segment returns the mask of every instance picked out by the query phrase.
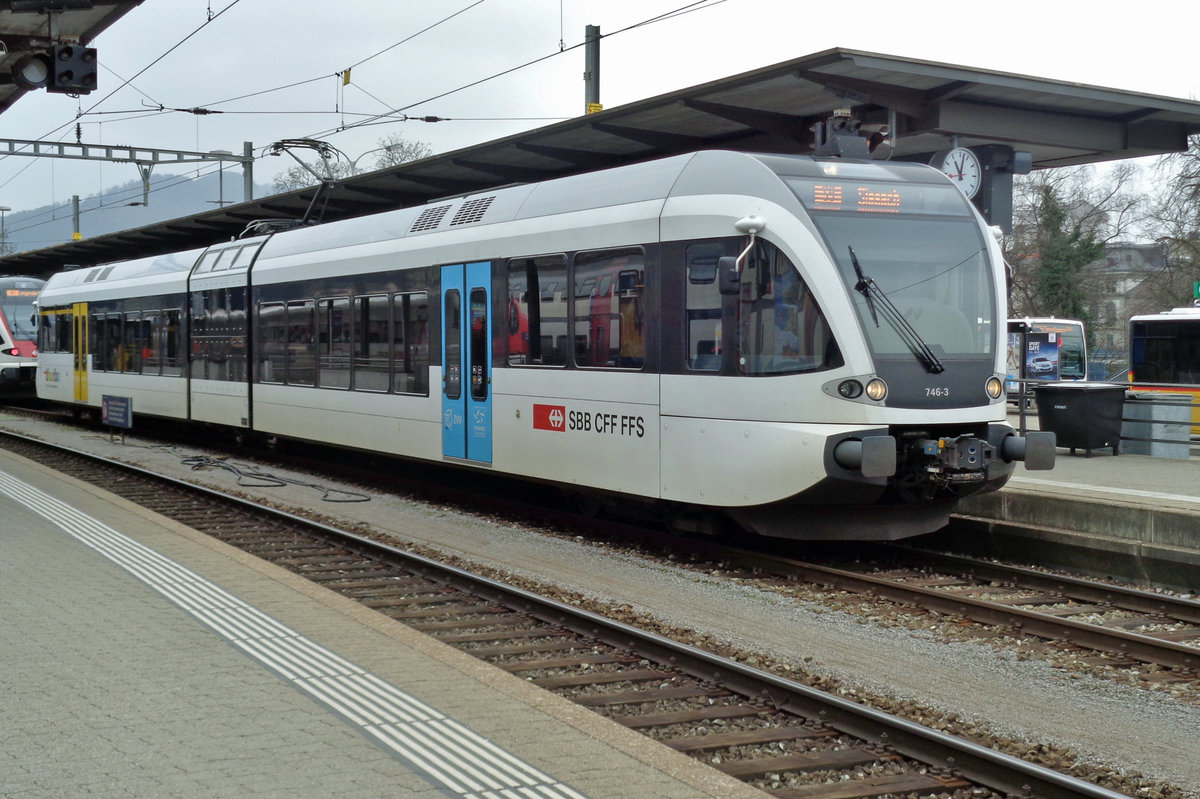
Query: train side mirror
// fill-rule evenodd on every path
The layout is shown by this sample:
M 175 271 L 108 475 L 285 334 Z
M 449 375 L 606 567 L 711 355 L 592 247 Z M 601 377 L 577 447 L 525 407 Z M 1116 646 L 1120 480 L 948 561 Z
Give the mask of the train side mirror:
M 737 296 L 740 292 L 740 273 L 737 267 L 737 259 L 732 256 L 723 256 L 718 259 L 718 275 L 719 291 L 721 295 L 730 296 Z

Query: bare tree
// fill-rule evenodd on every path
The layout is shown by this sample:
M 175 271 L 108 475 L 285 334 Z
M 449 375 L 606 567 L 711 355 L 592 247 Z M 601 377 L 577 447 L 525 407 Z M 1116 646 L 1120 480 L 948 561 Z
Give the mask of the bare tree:
M 298 163 L 275 176 L 273 186 L 276 192 L 282 193 L 314 185 L 321 180 L 333 182 L 371 170 L 359 165 L 360 156 L 353 161 L 338 153 L 339 157 L 306 161 L 304 165 Z M 377 153 L 373 161 L 373 169 L 378 170 L 427 157 L 432 154 L 432 150 L 426 143 L 406 140 L 400 135 L 394 134 L 378 140 L 378 146 L 362 155 Z
M 1041 170 L 1026 176 L 1018 176 L 1014 182 L 1014 230 L 1005 245 L 1005 256 L 1012 270 L 1010 302 L 1014 315 L 1046 315 L 1063 312 L 1065 306 L 1054 297 L 1061 299 L 1064 285 L 1079 293 L 1083 308 L 1093 307 L 1105 289 L 1102 276 L 1091 274 L 1084 268 L 1088 264 L 1072 257 L 1062 260 L 1063 246 L 1074 247 L 1081 253 L 1093 252 L 1091 244 L 1103 246 L 1134 236 L 1147 223 L 1146 197 L 1138 190 L 1139 170 L 1134 164 L 1122 163 L 1103 176 L 1098 176 L 1094 167 L 1086 166 Z M 1045 263 L 1047 246 L 1058 247 L 1059 263 L 1048 270 Z M 1047 285 L 1049 274 L 1055 275 L 1050 280 L 1057 288 Z
M 396 133 L 379 140 L 380 153 L 375 160 L 375 169 L 381 169 L 422 159 L 431 156 L 433 152 L 430 146 L 423 142 L 406 140 Z
M 1200 279 L 1200 136 L 1192 136 L 1187 151 L 1161 158 L 1155 169 L 1156 182 L 1164 188 L 1152 207 L 1155 226 L 1155 240 L 1166 248 L 1166 263 L 1161 273 L 1148 280 L 1143 296 L 1139 298 L 1147 306 L 1140 312 L 1153 312 L 1183 305 L 1194 295 L 1194 286 Z

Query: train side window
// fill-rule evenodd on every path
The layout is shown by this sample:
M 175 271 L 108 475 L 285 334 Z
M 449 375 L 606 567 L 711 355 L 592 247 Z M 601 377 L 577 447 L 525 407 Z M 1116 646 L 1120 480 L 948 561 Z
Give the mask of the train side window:
M 738 301 L 738 366 L 741 373 L 749 375 L 794 373 L 829 369 L 843 365 L 842 356 L 823 313 L 794 265 L 776 246 L 760 238 L 741 271 L 741 291 Z
M 318 355 L 318 378 L 320 386 L 343 389 L 350 389 L 352 347 L 351 336 L 350 301 L 347 297 L 320 300 L 317 305 Z
M 225 313 L 225 334 L 227 340 L 228 366 L 226 379 L 235 382 L 245 382 L 247 373 L 247 354 L 246 350 L 247 330 L 247 289 L 243 286 L 226 288 L 223 293 Z
M 688 351 L 687 362 L 689 369 L 700 371 L 718 371 L 722 364 L 722 299 L 716 279 L 718 260 L 724 253 L 724 246 L 718 242 L 691 243 L 686 249 L 686 316 Z
M 160 375 L 162 370 L 161 339 L 160 333 L 162 324 L 161 310 L 145 310 L 142 316 L 142 332 L 144 336 L 144 343 L 142 347 L 142 354 L 141 373 L 149 375 Z
M 228 289 L 223 288 L 207 292 L 206 314 L 209 346 L 209 367 L 208 378 L 212 380 L 229 381 L 230 340 L 229 331 Z
M 289 301 L 286 306 L 286 329 L 287 333 L 286 352 L 286 382 L 291 385 L 314 386 L 316 381 L 317 347 L 315 331 L 315 309 L 313 300 Z
M 99 354 L 101 363 L 100 369 L 106 371 L 121 371 L 122 340 L 124 316 L 119 313 L 107 313 L 98 318 L 101 323 L 96 334 L 98 347 L 92 351 Z
M 354 311 L 353 338 L 353 388 L 360 391 L 384 392 L 388 390 L 389 361 L 388 342 L 390 337 L 389 326 L 389 303 L 386 295 L 356 296 L 353 301 Z
M 444 333 L 443 393 L 447 399 L 456 400 L 460 398 L 462 387 L 462 356 L 461 331 L 462 321 L 461 294 L 458 289 L 450 289 L 444 292 L 442 309 Z
M 89 334 L 88 350 L 92 356 L 92 371 L 107 371 L 107 349 L 105 339 L 105 332 L 106 322 L 103 314 L 93 312 L 89 316 Z
M 285 380 L 286 324 L 286 310 L 283 303 L 261 303 L 258 308 L 257 342 L 258 378 L 259 382 L 282 384 Z
M 41 321 L 38 345 L 40 351 L 67 353 L 73 352 L 74 347 L 72 326 L 73 322 L 72 315 L 69 309 L 56 309 L 41 313 Z
M 644 297 L 644 252 L 636 247 L 576 254 L 574 262 L 574 284 L 576 288 L 574 303 L 574 320 L 575 362 L 577 366 L 638 369 L 645 362 Z
M 424 292 L 407 293 L 392 296 L 392 316 L 393 322 L 391 347 L 393 368 L 392 377 L 393 382 L 392 389 L 395 393 L 427 395 L 429 390 L 428 295 Z
M 192 350 L 190 356 L 190 376 L 194 379 L 206 379 L 208 375 L 209 345 L 208 334 L 208 316 L 204 292 L 196 291 L 190 295 L 190 306 Z
M 146 341 L 143 333 L 142 316 L 140 311 L 125 312 L 122 343 L 119 353 L 120 371 L 137 373 L 141 371 L 141 366 Z
M 183 372 L 183 361 L 181 327 L 183 316 L 182 310 L 178 308 L 171 308 L 164 311 L 163 322 L 163 328 L 161 332 L 163 360 L 162 374 L 170 376 L 181 376 Z
M 472 400 L 482 401 L 487 398 L 489 391 L 489 372 L 491 348 L 488 344 L 488 315 L 487 292 L 484 288 L 472 288 L 469 297 L 469 325 L 468 334 L 470 338 L 470 388 Z
M 568 300 L 563 291 L 566 284 L 567 263 L 565 255 L 555 255 L 513 259 L 508 264 L 509 271 L 506 328 L 503 334 L 507 341 L 507 363 L 511 366 L 564 366 L 567 362 L 567 312 Z
M 221 381 L 241 382 L 245 380 L 246 362 L 246 318 L 245 313 L 246 295 L 244 287 L 205 290 L 193 293 L 191 303 L 192 330 L 191 374 L 193 378 Z M 282 373 L 275 372 L 276 378 L 281 377 Z

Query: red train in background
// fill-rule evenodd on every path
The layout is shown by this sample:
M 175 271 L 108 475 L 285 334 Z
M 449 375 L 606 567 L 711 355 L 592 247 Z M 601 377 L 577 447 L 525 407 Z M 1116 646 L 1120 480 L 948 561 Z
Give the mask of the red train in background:
M 37 314 L 35 302 L 46 281 L 34 277 L 0 276 L 0 392 L 9 395 L 24 393 L 34 394 L 34 378 L 37 366 Z

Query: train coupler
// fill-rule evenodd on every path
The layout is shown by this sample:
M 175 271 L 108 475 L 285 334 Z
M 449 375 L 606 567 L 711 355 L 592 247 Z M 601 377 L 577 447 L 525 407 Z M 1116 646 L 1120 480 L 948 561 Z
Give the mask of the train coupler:
M 987 467 L 997 460 L 996 448 L 988 442 L 974 436 L 967 435 L 954 438 L 942 437 L 935 439 L 920 438 L 910 444 L 925 464 L 925 469 L 935 483 L 958 485 L 984 483 L 987 479 Z

